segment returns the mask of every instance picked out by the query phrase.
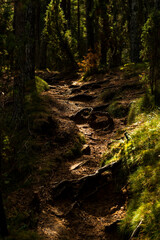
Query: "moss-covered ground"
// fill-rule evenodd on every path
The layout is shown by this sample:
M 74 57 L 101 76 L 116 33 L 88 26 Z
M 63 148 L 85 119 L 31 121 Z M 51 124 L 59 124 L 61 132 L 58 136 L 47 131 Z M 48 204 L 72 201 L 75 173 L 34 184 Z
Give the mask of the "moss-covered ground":
M 141 222 L 140 230 L 139 239 L 154 239 L 158 240 L 160 236 L 159 234 L 160 218 L 160 149 L 160 112 L 150 112 L 152 113 L 139 115 L 136 119 L 137 127 L 133 130 L 125 133 L 126 137 L 120 140 L 113 144 L 109 150 L 103 155 L 103 160 L 107 165 L 109 162 L 121 160 L 122 162 L 122 167 L 119 172 L 119 176 L 120 181 L 127 181 L 128 187 L 129 196 L 128 205 L 128 209 L 125 217 L 120 226 L 122 233 L 126 234 L 131 235 Z

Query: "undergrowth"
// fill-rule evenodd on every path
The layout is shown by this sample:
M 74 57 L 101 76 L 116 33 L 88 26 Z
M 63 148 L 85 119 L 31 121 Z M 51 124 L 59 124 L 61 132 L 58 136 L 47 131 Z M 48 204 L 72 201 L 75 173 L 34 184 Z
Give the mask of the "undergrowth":
M 87 54 L 82 61 L 78 63 L 80 73 L 81 71 L 82 73 L 82 80 L 86 80 L 87 78 L 88 77 L 98 72 L 98 68 L 100 59 L 100 56 L 98 52 L 98 49 L 96 49 L 96 52 L 93 52 L 92 49 L 89 49 Z
M 133 102 L 132 103 L 129 111 L 128 118 L 128 123 L 130 124 L 134 122 L 135 120 L 136 122 L 136 118 L 139 114 L 143 113 L 146 113 L 147 114 L 156 109 L 156 107 L 154 102 L 154 98 L 151 94 L 150 95 L 147 91 L 144 96 Z
M 112 116 L 116 118 L 125 117 L 127 115 L 128 111 L 128 107 L 121 103 L 117 101 L 113 101 L 115 102 L 111 103 L 107 109 L 107 110 L 110 114 Z
M 124 64 L 124 66 L 120 67 L 121 72 L 122 70 L 123 76 L 123 77 L 127 79 L 132 77 L 137 76 L 142 73 L 142 70 L 143 72 L 146 68 L 146 64 L 144 63 L 126 63 L 128 64 Z
M 36 224 L 37 220 L 33 212 L 31 215 L 31 209 L 26 209 L 26 213 L 18 213 L 17 205 L 8 207 L 8 205 L 10 194 L 18 189 L 30 187 L 33 182 L 33 172 L 37 171 L 36 167 L 36 163 L 39 156 L 40 152 L 35 150 L 34 146 L 36 143 L 37 138 L 42 132 L 38 133 L 34 127 L 34 122 L 41 117 L 44 122 L 44 118 L 48 119 L 49 113 L 50 115 L 49 107 L 44 97 L 42 97 L 40 93 L 49 89 L 48 84 L 43 80 L 37 77 L 36 78 L 36 92 L 28 93 L 25 99 L 24 112 L 24 117 L 21 126 L 18 126 L 17 122 L 13 118 L 12 109 L 14 105 L 8 105 L 0 109 L 0 124 L 1 140 L 0 145 L 2 156 L 2 174 L 1 178 L 2 184 L 2 189 L 4 197 L 4 203 L 6 206 L 7 220 L 9 232 L 9 236 L 4 239 L 9 240 L 37 240 L 41 238 L 34 231 Z
M 121 232 L 126 234 L 127 233 L 129 237 L 141 222 L 139 237 L 138 239 L 145 239 L 149 240 L 152 239 L 156 240 L 160 239 L 159 228 L 160 224 L 160 156 L 160 114 L 155 112 L 148 115 L 144 114 L 139 117 L 138 127 L 134 130 L 126 134 L 127 138 L 126 139 L 122 139 L 117 142 L 103 155 L 103 160 L 107 165 L 109 162 L 121 160 L 122 162 L 122 168 L 119 172 L 120 181 L 127 180 L 129 185 L 129 201 L 128 208 L 126 216 L 120 225 Z

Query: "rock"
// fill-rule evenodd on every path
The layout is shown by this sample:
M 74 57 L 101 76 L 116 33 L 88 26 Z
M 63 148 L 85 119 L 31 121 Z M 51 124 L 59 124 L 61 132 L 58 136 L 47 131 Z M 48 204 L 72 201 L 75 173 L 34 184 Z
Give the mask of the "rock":
M 93 109 L 91 108 L 84 108 L 80 110 L 75 114 L 70 117 L 70 119 L 74 121 L 78 124 L 82 124 L 87 122 L 90 115 Z
M 92 111 L 92 113 L 90 115 L 89 120 L 88 122 L 91 127 L 91 128 L 96 129 L 101 129 L 110 130 L 114 128 L 114 122 L 112 118 L 109 114 L 108 112 Z
M 91 154 L 91 150 L 89 145 L 85 144 L 82 149 L 82 151 L 81 151 L 83 155 L 90 155 Z
M 74 101 L 78 101 L 82 102 L 94 100 L 92 99 L 96 98 L 92 96 L 87 94 L 78 94 L 72 97 L 68 98 L 68 100 Z

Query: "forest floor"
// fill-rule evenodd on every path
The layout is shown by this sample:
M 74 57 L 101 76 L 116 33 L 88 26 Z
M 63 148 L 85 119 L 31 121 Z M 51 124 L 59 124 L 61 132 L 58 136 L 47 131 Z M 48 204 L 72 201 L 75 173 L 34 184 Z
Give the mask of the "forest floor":
M 106 74 L 99 74 L 92 77 L 86 82 L 82 82 L 69 76 L 64 78 L 58 75 L 48 76 L 40 74 L 50 85 L 50 90 L 42 94 L 49 96 L 53 103 L 52 107 L 53 113 L 58 115 L 63 127 L 63 131 L 62 136 L 66 132 L 71 132 L 75 128 L 84 135 L 86 141 L 83 153 L 80 157 L 63 161 L 59 165 L 52 173 L 49 182 L 47 180 L 47 187 L 43 188 L 42 201 L 42 210 L 39 218 L 38 231 L 45 239 L 66 240 L 79 239 L 91 240 L 109 239 L 116 240 L 121 239 L 117 231 L 117 223 L 125 216 L 127 200 L 127 190 L 125 186 L 121 186 L 121 189 L 117 188 L 118 183 L 110 171 L 105 171 L 99 178 L 94 178 L 95 173 L 100 167 L 101 161 L 103 154 L 114 141 L 125 137 L 123 132 L 127 131 L 127 116 L 129 107 L 131 102 L 140 97 L 143 91 L 137 77 L 131 77 L 126 80 L 121 72 Z M 114 126 L 109 126 L 110 124 L 106 116 L 101 115 L 96 117 L 96 123 L 92 124 L 93 118 L 90 122 L 86 120 L 85 115 L 81 115 L 82 111 L 88 111 L 90 110 L 102 112 L 106 111 L 108 106 L 116 101 L 121 107 L 118 111 L 122 111 L 119 117 L 115 112 L 116 117 L 113 116 Z M 66 145 L 68 149 L 68 143 L 64 143 L 58 144 L 56 148 L 51 154 L 63 155 Z M 71 146 L 75 143 L 71 141 Z M 72 119 L 74 121 L 74 128 Z
M 120 185 L 111 169 L 104 171 L 101 164 L 104 152 L 117 140 L 124 138 L 124 133 L 129 128 L 127 125 L 127 116 L 130 104 L 144 92 L 137 76 L 129 76 L 125 77 L 123 73 L 119 71 L 103 74 L 97 74 L 93 76 L 86 82 L 79 81 L 78 76 L 58 74 L 59 73 L 38 72 L 38 75 L 48 82 L 50 89 L 42 94 L 45 98 L 46 103 L 50 106 L 50 114 L 55 117 L 58 124 L 54 134 L 46 136 L 37 137 L 37 143 L 40 149 L 40 159 L 37 163 L 37 171 L 34 177 L 34 182 L 31 189 L 18 190 L 12 194 L 10 205 L 17 205 L 21 211 L 28 207 L 32 207 L 37 215 L 38 221 L 37 229 L 39 234 L 45 239 L 64 240 L 110 240 L 108 239 L 116 240 L 120 239 L 117 227 L 119 220 L 123 219 L 125 215 L 127 203 L 127 191 L 126 186 Z M 85 138 L 85 143 L 81 150 L 81 156 L 76 148 L 77 135 Z M 104 114 L 113 103 L 118 104 L 117 110 L 112 114 L 108 115 Z M 119 170 L 117 164 L 116 171 Z

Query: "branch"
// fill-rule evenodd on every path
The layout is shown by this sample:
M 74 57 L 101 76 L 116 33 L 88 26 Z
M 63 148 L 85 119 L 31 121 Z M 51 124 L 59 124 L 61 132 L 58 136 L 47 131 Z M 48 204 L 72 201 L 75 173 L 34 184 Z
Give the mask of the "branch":
M 135 236 L 139 230 L 141 225 L 143 221 L 143 219 L 142 219 L 137 226 L 133 232 L 129 240 L 132 240 L 134 238 L 132 237 L 136 237 Z

